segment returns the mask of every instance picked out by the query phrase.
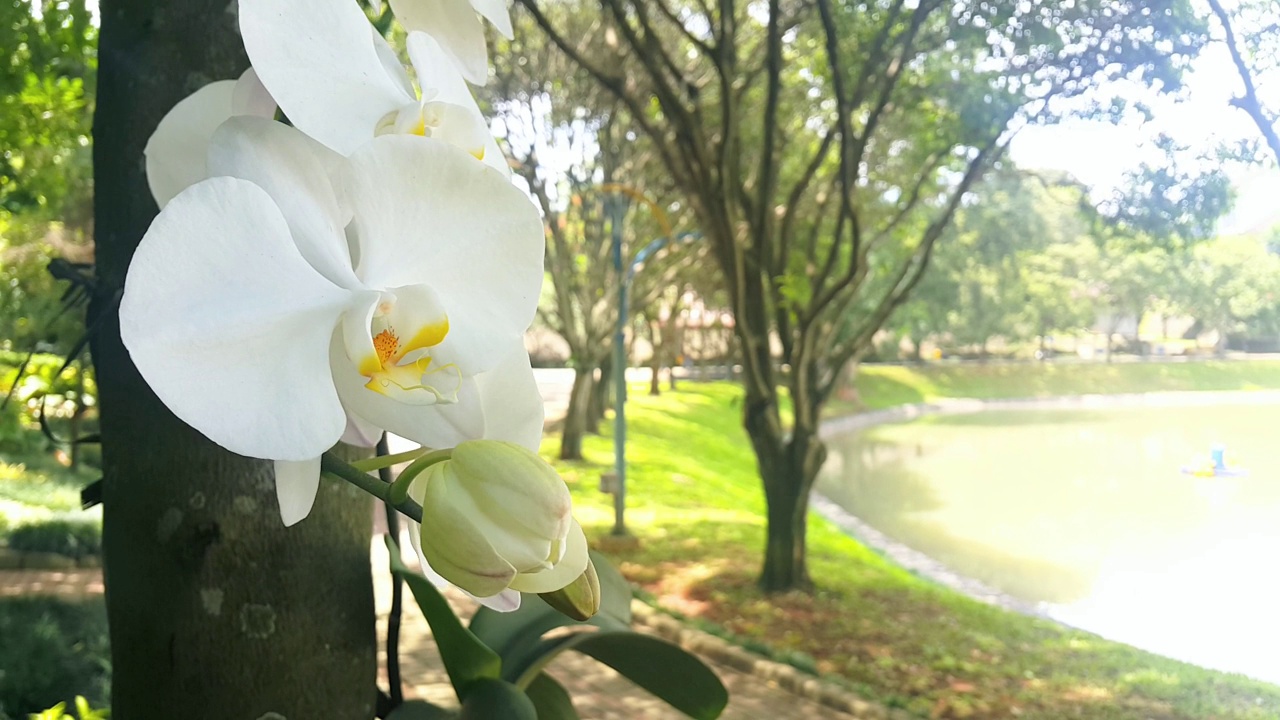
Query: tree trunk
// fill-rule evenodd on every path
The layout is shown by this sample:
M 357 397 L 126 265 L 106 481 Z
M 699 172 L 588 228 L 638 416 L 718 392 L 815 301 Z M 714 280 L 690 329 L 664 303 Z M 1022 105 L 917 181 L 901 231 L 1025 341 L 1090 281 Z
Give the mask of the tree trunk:
M 583 460 L 582 447 L 583 437 L 587 429 L 588 407 L 592 394 L 595 367 L 579 365 L 575 367 L 574 377 L 564 424 L 562 431 L 559 458 L 563 460 Z
M 588 405 L 586 421 L 586 431 L 594 434 L 600 434 L 600 424 L 603 420 L 609 404 L 609 398 L 612 385 L 612 354 L 610 353 L 601 359 L 599 366 L 599 378 L 591 386 L 590 397 Z
M 808 505 L 812 486 L 826 454 L 825 446 L 815 435 L 800 430 L 791 442 L 765 450 L 766 458 L 757 444 L 757 457 L 766 495 L 767 519 L 764 563 L 759 583 L 764 592 L 807 591 L 814 586 L 807 570 L 806 542 Z
M 163 114 L 177 101 L 210 80 L 236 77 L 246 65 L 233 14 L 222 0 L 157 3 L 148 0 L 103 0 L 94 151 L 97 269 L 101 290 L 90 311 L 101 322 L 91 345 L 100 385 L 104 518 L 104 569 L 113 666 L 112 715 L 126 720 L 300 718 L 369 719 L 376 697 L 374 612 L 369 560 L 372 500 L 351 486 L 325 481 L 311 516 L 295 527 L 283 528 L 279 518 L 271 464 L 227 453 L 168 413 L 138 374 L 120 340 L 114 295 L 121 289 L 132 253 L 156 211 L 143 172 L 143 145 Z
M 661 392 L 660 381 L 660 372 L 662 365 L 662 359 L 661 350 L 666 347 L 662 342 L 660 326 L 657 321 L 648 323 L 651 346 L 651 353 L 650 364 L 651 374 L 649 392 L 649 396 L 660 396 Z

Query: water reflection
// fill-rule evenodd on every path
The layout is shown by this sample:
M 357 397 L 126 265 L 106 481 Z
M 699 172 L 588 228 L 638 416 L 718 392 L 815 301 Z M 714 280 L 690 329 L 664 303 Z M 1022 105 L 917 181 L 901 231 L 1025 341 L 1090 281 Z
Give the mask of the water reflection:
M 1280 623 L 1275 616 L 1280 590 L 1271 570 L 1280 554 L 1280 464 L 1271 434 L 1280 412 L 1267 406 L 1097 411 L 998 412 L 931 418 L 910 424 L 879 427 L 834 440 L 819 491 L 882 532 L 964 574 L 1027 602 L 1048 603 L 1051 616 L 1107 636 L 1189 661 L 1280 682 L 1280 667 L 1272 650 L 1280 645 Z M 1228 463 L 1249 468 L 1250 476 L 1241 478 L 1194 478 L 1180 473 L 1219 441 L 1228 447 Z

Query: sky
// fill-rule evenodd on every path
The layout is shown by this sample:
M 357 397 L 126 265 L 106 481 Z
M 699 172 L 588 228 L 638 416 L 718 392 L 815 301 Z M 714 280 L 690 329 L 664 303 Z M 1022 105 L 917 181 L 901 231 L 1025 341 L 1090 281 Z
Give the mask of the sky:
M 1095 196 L 1105 196 L 1120 183 L 1125 171 L 1139 165 L 1144 157 L 1143 145 L 1164 131 L 1187 146 L 1208 151 L 1222 142 L 1259 138 L 1259 131 L 1244 111 L 1229 105 L 1231 99 L 1242 92 L 1243 86 L 1224 44 L 1215 41 L 1196 58 L 1186 79 L 1186 100 L 1180 101 L 1149 99 L 1155 117 L 1151 123 L 1116 126 L 1104 121 L 1074 121 L 1057 125 L 1024 128 L 1011 142 L 1010 155 L 1020 167 L 1065 170 L 1094 189 Z M 1257 230 L 1280 220 L 1280 171 L 1273 166 L 1257 167 L 1238 165 L 1227 170 L 1238 192 L 1235 207 L 1221 222 L 1218 231 L 1227 234 Z M 1259 95 L 1272 107 L 1280 107 L 1280 82 L 1263 78 L 1259 84 Z

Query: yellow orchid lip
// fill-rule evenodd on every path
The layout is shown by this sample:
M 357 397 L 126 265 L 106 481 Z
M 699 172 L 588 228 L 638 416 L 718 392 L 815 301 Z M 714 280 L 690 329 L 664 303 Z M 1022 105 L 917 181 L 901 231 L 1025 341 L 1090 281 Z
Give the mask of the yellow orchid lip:
M 359 364 L 359 372 L 368 379 L 365 388 L 404 403 L 417 405 L 456 402 L 461 382 L 461 370 L 454 364 L 440 365 L 425 351 L 440 344 L 448 336 L 449 326 L 447 315 L 423 325 L 416 330 L 407 342 L 402 342 L 395 328 L 387 324 L 387 315 L 393 307 L 393 303 L 385 303 L 373 320 L 372 337 L 372 352 L 363 356 Z

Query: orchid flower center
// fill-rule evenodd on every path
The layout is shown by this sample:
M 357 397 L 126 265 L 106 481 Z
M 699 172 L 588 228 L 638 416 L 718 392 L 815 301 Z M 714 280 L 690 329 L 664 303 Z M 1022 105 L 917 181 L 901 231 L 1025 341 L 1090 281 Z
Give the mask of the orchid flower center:
M 343 329 L 348 354 L 362 376 L 368 379 L 365 388 L 406 404 L 423 405 L 456 402 L 462 376 L 457 364 L 441 361 L 439 356 L 442 344 L 450 331 L 448 318 L 439 306 L 434 293 L 424 285 L 414 285 L 383 292 L 371 312 L 350 310 L 344 318 Z
M 374 135 L 397 134 L 417 135 L 439 139 L 464 149 L 478 159 L 483 160 L 490 132 L 482 116 L 460 105 L 435 100 L 436 91 L 424 91 L 422 98 L 417 102 L 407 104 L 399 109 L 388 113 L 376 126 Z

